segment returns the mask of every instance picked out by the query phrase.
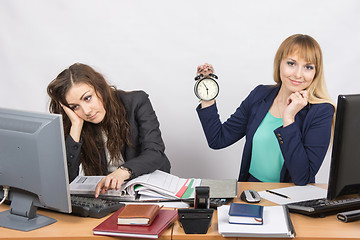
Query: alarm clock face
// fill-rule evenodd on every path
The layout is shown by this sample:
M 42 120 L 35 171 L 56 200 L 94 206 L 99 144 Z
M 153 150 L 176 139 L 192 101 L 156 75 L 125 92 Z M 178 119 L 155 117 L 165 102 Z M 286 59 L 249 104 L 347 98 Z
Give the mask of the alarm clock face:
M 209 78 L 205 78 L 196 82 L 194 91 L 197 97 L 202 100 L 209 101 L 217 97 L 217 96 L 219 92 L 219 86 L 217 82 L 213 79 Z

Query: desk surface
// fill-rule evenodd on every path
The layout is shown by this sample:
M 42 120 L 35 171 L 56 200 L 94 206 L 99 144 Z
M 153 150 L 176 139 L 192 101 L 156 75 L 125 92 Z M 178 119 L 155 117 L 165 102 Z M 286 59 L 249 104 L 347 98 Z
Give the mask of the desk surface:
M 39 210 L 38 213 L 44 215 L 57 219 L 57 222 L 49 226 L 29 232 L 24 232 L 0 228 L 0 239 L 55 239 L 121 239 L 119 238 L 100 236 L 93 236 L 92 229 L 106 219 L 107 217 L 100 219 L 78 217 L 49 211 Z M 328 216 L 324 218 L 313 218 L 291 213 L 291 217 L 296 233 L 296 239 L 302 239 L 307 240 L 314 239 L 318 240 L 339 239 L 360 239 L 360 221 L 348 223 L 344 223 L 337 221 L 335 215 Z M 222 238 L 217 229 L 217 215 L 215 210 L 211 225 L 206 235 L 198 234 L 185 234 L 178 222 L 177 222 L 163 233 L 159 239 L 172 239 L 176 240 L 185 239 L 189 240 L 194 239 L 200 240 L 201 239 L 213 240 L 224 239 L 231 240 L 237 238 Z M 245 189 L 253 189 L 257 191 L 262 191 L 266 189 L 273 189 L 283 187 L 293 186 L 293 184 L 281 183 L 238 183 L 238 195 Z M 277 205 L 264 199 L 259 204 L 266 206 Z M 6 205 L 1 205 L 0 212 L 10 208 Z M 327 185 L 321 184 L 316 184 L 317 186 L 324 187 Z M 238 198 L 234 202 L 241 202 Z M 255 239 L 253 238 L 240 238 L 243 239 Z

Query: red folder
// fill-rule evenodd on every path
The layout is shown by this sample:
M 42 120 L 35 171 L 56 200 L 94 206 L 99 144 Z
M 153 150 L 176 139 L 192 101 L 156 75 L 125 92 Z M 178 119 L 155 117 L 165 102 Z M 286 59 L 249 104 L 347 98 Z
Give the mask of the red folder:
M 93 234 L 96 235 L 119 236 L 127 237 L 148 238 L 158 238 L 178 216 L 177 210 L 173 210 L 161 209 L 158 214 L 158 215 L 154 220 L 150 226 L 124 225 L 118 225 L 117 221 L 119 213 L 124 209 L 122 207 L 103 222 L 93 229 Z

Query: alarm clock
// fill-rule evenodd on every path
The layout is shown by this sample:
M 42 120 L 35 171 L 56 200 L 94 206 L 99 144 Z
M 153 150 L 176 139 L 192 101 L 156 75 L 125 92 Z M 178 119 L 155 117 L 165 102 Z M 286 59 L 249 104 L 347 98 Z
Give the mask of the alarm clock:
M 196 96 L 201 100 L 208 101 L 212 100 L 216 98 L 219 92 L 219 86 L 216 80 L 218 77 L 214 74 L 210 73 L 210 74 L 204 77 L 204 76 L 205 75 L 201 74 L 196 77 L 195 78 L 196 82 L 194 86 L 194 91 Z

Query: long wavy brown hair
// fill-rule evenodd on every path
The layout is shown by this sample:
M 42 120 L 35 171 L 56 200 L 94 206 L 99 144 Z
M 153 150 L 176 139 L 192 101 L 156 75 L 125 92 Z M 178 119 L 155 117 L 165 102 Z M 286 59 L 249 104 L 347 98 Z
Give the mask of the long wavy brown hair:
M 130 129 L 126 114 L 126 110 L 122 102 L 115 92 L 119 91 L 115 87 L 108 84 L 102 74 L 96 71 L 91 67 L 87 65 L 79 63 L 75 63 L 68 68 L 64 70 L 48 85 L 47 90 L 48 94 L 51 98 L 48 110 L 52 113 L 62 114 L 65 136 L 69 134 L 71 126 L 71 121 L 60 105 L 69 106 L 66 100 L 66 95 L 72 86 L 79 83 L 85 83 L 93 87 L 98 97 L 102 98 L 103 105 L 106 111 L 105 117 L 101 123 L 95 124 L 85 121 L 84 122 L 81 134 L 82 146 L 80 160 L 84 170 L 85 175 L 104 175 L 106 170 L 102 169 L 101 164 L 101 153 L 104 149 L 105 144 L 102 135 L 104 132 L 107 137 L 107 142 L 106 146 L 110 154 L 110 161 L 118 161 L 121 157 L 121 153 L 126 144 L 131 146 L 130 136 Z

